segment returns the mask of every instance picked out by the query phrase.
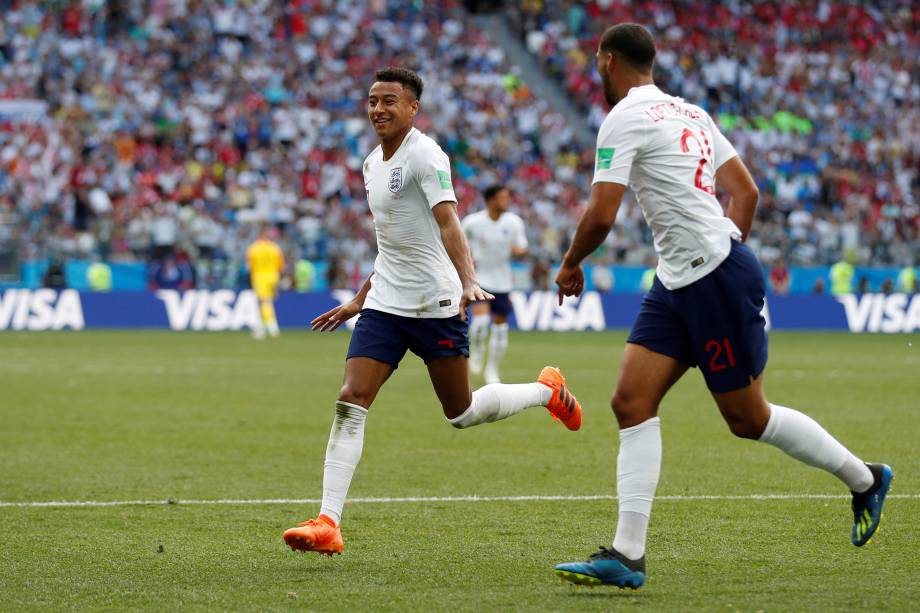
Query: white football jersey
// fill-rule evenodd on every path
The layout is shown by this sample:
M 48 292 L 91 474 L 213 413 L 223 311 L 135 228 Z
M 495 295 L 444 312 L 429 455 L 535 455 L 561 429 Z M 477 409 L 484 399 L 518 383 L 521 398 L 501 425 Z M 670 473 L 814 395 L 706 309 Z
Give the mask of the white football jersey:
M 459 276 L 444 247 L 439 228 L 431 209 L 442 201 L 457 202 L 452 188 L 449 159 L 436 142 L 413 127 L 390 160 L 383 161 L 382 147 L 377 146 L 365 160 L 363 170 L 366 191 L 375 226 L 378 249 L 371 285 L 364 307 L 402 316 L 420 318 L 447 318 L 458 314 L 461 289 Z
M 715 195 L 714 174 L 720 166 L 738 154 L 704 109 L 664 93 L 653 84 L 633 88 L 607 115 L 598 132 L 594 182 L 613 182 L 632 188 L 653 235 L 655 248 L 660 257 L 656 274 L 666 288 L 673 290 L 690 284 L 712 271 L 729 255 L 732 238 L 740 240 L 741 232 L 725 214 Z
M 512 255 L 512 247 L 527 248 L 527 243 L 524 222 L 517 214 L 505 211 L 496 221 L 490 217 L 486 209 L 464 217 L 462 226 L 468 239 L 475 264 L 477 278 L 482 288 L 493 293 L 507 293 L 513 289 L 511 261 Z

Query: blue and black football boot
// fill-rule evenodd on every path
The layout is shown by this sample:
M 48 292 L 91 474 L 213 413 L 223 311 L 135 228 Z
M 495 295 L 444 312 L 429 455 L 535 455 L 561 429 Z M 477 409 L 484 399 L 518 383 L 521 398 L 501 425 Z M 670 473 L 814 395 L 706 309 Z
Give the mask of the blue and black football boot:
M 636 590 L 645 583 L 645 556 L 637 560 L 631 560 L 612 548 L 600 547 L 598 552 L 591 555 L 587 561 L 565 563 L 557 565 L 554 570 L 555 574 L 565 580 L 575 584 L 592 586 L 605 585 L 612 585 L 624 589 L 628 587 Z
M 859 547 L 868 543 L 873 535 L 878 529 L 882 516 L 882 509 L 894 475 L 892 469 L 884 464 L 866 464 L 874 476 L 874 484 L 865 492 L 860 493 L 852 492 L 852 507 L 854 518 L 851 540 L 855 546 Z

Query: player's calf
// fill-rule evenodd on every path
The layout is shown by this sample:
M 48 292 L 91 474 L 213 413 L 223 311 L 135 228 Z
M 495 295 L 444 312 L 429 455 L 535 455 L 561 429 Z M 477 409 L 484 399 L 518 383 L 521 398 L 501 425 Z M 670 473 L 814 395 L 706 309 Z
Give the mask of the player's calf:
M 545 367 L 541 372 L 536 383 L 520 384 L 490 384 L 476 390 L 468 407 L 456 417 L 451 417 L 445 412 L 450 424 L 459 429 L 496 421 L 512 416 L 530 407 L 545 406 L 555 420 L 562 422 L 569 430 L 578 430 L 581 424 L 582 412 L 579 403 L 567 386 L 564 378 L 557 367 Z

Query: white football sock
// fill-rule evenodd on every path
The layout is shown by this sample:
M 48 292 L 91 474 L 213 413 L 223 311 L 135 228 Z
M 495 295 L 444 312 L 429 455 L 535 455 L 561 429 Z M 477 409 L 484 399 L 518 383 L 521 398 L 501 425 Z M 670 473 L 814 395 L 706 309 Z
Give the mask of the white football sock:
M 478 372 L 482 367 L 486 345 L 486 341 L 489 334 L 490 320 L 490 315 L 486 314 L 474 315 L 471 322 L 469 334 L 470 338 L 470 351 L 471 369 Z
M 473 392 L 471 405 L 462 414 L 447 421 L 456 428 L 466 428 L 484 423 L 497 421 L 511 416 L 533 406 L 543 406 L 550 401 L 553 392 L 549 387 L 539 383 L 529 383 L 525 384 L 490 384 L 478 389 Z
M 619 511 L 617 527 L 613 547 L 629 559 L 639 559 L 644 555 L 647 529 L 653 500 L 659 478 L 662 454 L 662 448 L 659 417 L 654 417 L 634 426 L 620 430 L 620 447 L 617 460 L 617 491 Z
M 350 483 L 362 453 L 364 436 L 364 426 L 368 410 L 355 404 L 339 401 L 336 404 L 336 413 L 326 451 L 323 480 L 323 496 L 320 514 L 326 515 L 339 524 Z
M 509 325 L 505 323 L 500 324 L 492 323 L 489 341 L 488 362 L 485 373 L 491 373 L 496 379 L 498 376 L 499 366 L 508 345 L 508 333 Z
M 789 455 L 809 465 L 820 468 L 832 473 L 844 482 L 852 491 L 863 492 L 873 485 L 874 479 L 871 472 L 865 464 L 850 452 L 815 421 L 806 415 L 793 409 L 770 403 L 771 414 L 766 428 L 759 440 L 774 445 Z

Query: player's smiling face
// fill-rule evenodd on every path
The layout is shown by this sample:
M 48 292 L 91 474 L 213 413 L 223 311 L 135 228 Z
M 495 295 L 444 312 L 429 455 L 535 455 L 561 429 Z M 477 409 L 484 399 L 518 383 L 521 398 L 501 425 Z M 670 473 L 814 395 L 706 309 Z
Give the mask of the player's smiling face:
M 368 117 L 378 136 L 381 140 L 386 140 L 407 131 L 412 124 L 413 117 L 418 110 L 419 104 L 412 92 L 404 87 L 401 83 L 379 81 L 374 83 L 370 89 L 368 97 Z

